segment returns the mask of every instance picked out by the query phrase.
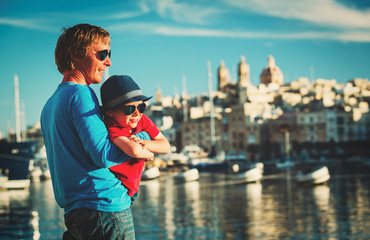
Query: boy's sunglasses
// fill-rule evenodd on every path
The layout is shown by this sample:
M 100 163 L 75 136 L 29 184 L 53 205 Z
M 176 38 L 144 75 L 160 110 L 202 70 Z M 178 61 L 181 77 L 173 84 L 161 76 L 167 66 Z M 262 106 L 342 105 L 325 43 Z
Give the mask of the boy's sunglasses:
M 146 108 L 146 104 L 144 103 L 139 104 L 137 107 L 134 105 L 130 105 L 124 106 L 124 114 L 126 115 L 130 115 L 134 113 L 136 109 L 137 108 L 140 113 L 143 113 L 144 112 Z
M 105 50 L 98 51 L 92 50 L 92 51 L 96 52 L 95 56 L 96 56 L 98 60 L 103 61 L 109 56 L 110 59 L 111 55 L 111 51 Z

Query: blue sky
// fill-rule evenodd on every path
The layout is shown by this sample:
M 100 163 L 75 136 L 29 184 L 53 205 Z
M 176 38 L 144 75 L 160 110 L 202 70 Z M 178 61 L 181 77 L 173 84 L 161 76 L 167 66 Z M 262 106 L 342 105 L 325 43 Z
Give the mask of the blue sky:
M 62 27 L 83 23 L 98 25 L 108 30 L 111 34 L 112 65 L 109 69 L 109 75 L 126 74 L 132 76 L 138 83 L 146 95 L 154 95 L 156 89 L 160 87 L 164 96 L 182 91 L 182 78 L 186 77 L 186 85 L 188 94 L 194 95 L 206 92 L 208 88 L 207 75 L 207 61 L 211 62 L 214 86 L 216 82 L 217 70 L 221 60 L 225 61 L 232 78 L 236 78 L 237 65 L 243 55 L 250 66 L 251 82 L 255 85 L 259 84 L 259 75 L 267 64 L 268 55 L 273 56 L 284 75 L 284 82 L 290 82 L 300 77 L 334 79 L 343 83 L 355 77 L 370 79 L 370 1 L 362 0 L 281 0 L 277 1 L 263 0 L 193 0 L 187 1 L 165 0 L 109 1 L 77 1 L 14 0 L 2 1 L 0 9 L 0 51 L 3 55 L 0 66 L 0 130 L 5 136 L 9 127 L 15 129 L 14 104 L 14 74 L 19 75 L 21 106 L 25 113 L 26 125 L 32 125 L 38 122 L 43 105 L 61 81 L 62 76 L 57 70 L 54 60 L 54 49 Z M 100 85 L 92 87 L 98 94 Z

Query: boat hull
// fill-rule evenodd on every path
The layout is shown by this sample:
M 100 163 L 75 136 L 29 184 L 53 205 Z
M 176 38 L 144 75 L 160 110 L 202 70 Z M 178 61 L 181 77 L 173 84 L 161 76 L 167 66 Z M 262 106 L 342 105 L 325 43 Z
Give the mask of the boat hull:
M 298 184 L 305 185 L 316 185 L 326 183 L 330 178 L 330 176 L 328 168 L 325 166 L 323 166 L 311 172 L 305 173 L 301 173 L 296 175 L 296 180 Z
M 199 179 L 199 173 L 198 169 L 194 168 L 193 168 L 178 174 L 174 176 L 175 181 L 178 182 L 186 182 L 195 181 Z
M 158 168 L 159 167 L 151 167 L 151 168 L 144 170 L 142 174 L 142 180 L 151 180 L 159 177 L 160 176 L 160 172 Z
M 256 182 L 262 179 L 262 173 L 260 168 L 256 167 L 257 168 L 254 168 L 247 170 L 243 172 L 238 173 L 232 178 L 235 180 L 245 180 L 243 181 L 247 183 L 252 182 Z
M 29 179 L 31 161 L 34 157 L 36 146 L 36 141 L 20 142 L 12 142 L 0 141 L 0 169 L 5 172 L 9 180 Z

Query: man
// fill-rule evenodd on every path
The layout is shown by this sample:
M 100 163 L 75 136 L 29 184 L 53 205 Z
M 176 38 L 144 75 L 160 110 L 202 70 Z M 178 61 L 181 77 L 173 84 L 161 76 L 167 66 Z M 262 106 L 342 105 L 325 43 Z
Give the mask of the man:
M 102 119 L 97 98 L 94 92 L 88 85 L 100 83 L 107 67 L 111 66 L 110 53 L 110 34 L 100 27 L 87 24 L 80 24 L 69 28 L 65 28 L 57 43 L 55 51 L 55 60 L 59 70 L 63 75 L 63 81 L 44 106 L 41 116 L 41 122 L 55 197 L 60 207 L 64 208 L 67 231 L 63 234 L 63 239 L 135 239 L 133 220 L 130 207 L 131 199 L 127 194 L 127 190 L 108 168 L 126 161 L 130 158 L 109 141 L 107 131 Z M 147 141 L 151 138 L 143 131 L 137 135 Z

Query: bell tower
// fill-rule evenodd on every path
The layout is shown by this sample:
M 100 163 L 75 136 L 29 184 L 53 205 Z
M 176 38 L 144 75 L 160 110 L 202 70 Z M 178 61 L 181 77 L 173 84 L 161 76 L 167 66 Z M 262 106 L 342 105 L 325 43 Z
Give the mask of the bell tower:
M 218 69 L 218 90 L 221 91 L 223 90 L 225 86 L 229 83 L 230 76 L 229 71 L 226 67 L 225 64 L 226 63 L 222 60 L 220 63 L 220 67 Z
M 246 61 L 245 57 L 243 56 L 241 56 L 241 60 L 238 66 L 238 84 L 239 88 L 244 88 L 250 85 L 250 68 Z

